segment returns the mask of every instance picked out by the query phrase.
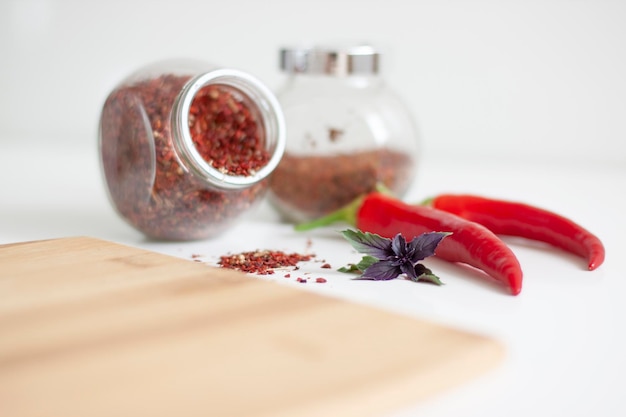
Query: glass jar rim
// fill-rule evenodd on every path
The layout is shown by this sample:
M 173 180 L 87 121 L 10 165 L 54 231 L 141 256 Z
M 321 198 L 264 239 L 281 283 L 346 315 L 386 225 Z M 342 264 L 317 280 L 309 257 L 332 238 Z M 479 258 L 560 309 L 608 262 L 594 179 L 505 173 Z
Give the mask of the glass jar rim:
M 270 89 L 263 84 L 259 79 L 243 71 L 226 68 L 221 68 L 202 73 L 190 79 L 185 85 L 176 99 L 172 113 L 172 124 L 174 143 L 186 167 L 196 175 L 216 187 L 223 189 L 239 189 L 246 188 L 261 181 L 270 175 L 277 166 L 282 158 L 286 145 L 285 122 L 281 107 L 277 99 Z M 213 166 L 201 156 L 194 143 L 189 128 L 189 114 L 191 105 L 195 96 L 200 90 L 209 85 L 220 85 L 230 87 L 251 99 L 252 103 L 256 104 L 264 126 L 265 136 L 265 146 L 271 145 L 271 155 L 269 161 L 257 171 L 246 176 L 229 174 L 218 169 Z

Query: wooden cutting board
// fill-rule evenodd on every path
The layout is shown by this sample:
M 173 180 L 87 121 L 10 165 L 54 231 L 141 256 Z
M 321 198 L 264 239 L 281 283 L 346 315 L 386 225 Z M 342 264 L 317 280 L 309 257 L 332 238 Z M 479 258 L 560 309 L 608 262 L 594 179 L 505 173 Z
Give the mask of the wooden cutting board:
M 497 364 L 503 356 L 502 345 L 488 338 L 320 295 L 231 271 L 91 238 L 79 237 L 0 246 L 0 416 L 102 417 L 289 416 L 379 416 L 472 378 Z

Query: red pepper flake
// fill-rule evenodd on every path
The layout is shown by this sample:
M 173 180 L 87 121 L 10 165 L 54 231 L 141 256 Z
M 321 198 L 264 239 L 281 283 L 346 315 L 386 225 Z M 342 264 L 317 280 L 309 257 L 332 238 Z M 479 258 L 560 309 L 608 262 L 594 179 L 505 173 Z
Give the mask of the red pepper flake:
M 324 278 L 320 277 L 318 278 L 316 278 L 315 282 L 318 283 L 325 283 L 328 281 Z
M 297 280 L 297 282 L 302 283 L 306 283 L 307 281 L 307 280 L 301 277 L 298 277 Z
M 286 278 L 290 278 L 291 276 L 292 275 L 288 273 L 283 276 Z
M 210 85 L 203 88 L 196 94 L 190 107 L 189 118 L 189 130 L 195 146 L 204 159 L 218 169 L 232 175 L 249 176 L 267 164 L 270 158 L 269 152 L 265 148 L 263 140 L 260 136 L 256 118 L 248 105 L 241 100 L 237 100 L 228 88 L 216 85 Z
M 295 267 L 294 270 L 298 268 L 296 263 L 300 262 L 312 260 L 313 255 L 305 255 L 294 253 L 289 254 L 279 251 L 261 250 L 263 251 L 252 251 L 231 255 L 221 256 L 218 264 L 225 268 L 233 269 L 248 273 L 252 273 L 262 275 L 274 274 L 274 269 L 282 267 Z
M 325 263 L 320 267 L 326 269 L 330 269 L 332 268 L 330 264 L 329 263 Z

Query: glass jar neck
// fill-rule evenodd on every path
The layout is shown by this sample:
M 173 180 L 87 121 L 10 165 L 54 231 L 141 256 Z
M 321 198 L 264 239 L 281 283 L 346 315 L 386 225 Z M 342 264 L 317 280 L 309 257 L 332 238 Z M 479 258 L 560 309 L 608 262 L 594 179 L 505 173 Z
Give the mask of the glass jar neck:
M 285 123 L 283 114 L 279 104 L 273 93 L 261 82 L 247 73 L 231 69 L 217 69 L 197 75 L 187 82 L 175 100 L 171 116 L 172 136 L 173 144 L 185 168 L 197 177 L 216 188 L 233 190 L 246 188 L 265 179 L 276 167 L 281 160 L 285 147 Z M 247 175 L 235 175 L 215 167 L 202 156 L 194 143 L 190 130 L 190 110 L 195 97 L 201 89 L 211 85 L 218 86 L 232 90 L 245 99 L 247 105 L 253 107 L 252 112 L 258 116 L 258 130 L 265 148 L 269 154 L 269 161 L 259 169 Z

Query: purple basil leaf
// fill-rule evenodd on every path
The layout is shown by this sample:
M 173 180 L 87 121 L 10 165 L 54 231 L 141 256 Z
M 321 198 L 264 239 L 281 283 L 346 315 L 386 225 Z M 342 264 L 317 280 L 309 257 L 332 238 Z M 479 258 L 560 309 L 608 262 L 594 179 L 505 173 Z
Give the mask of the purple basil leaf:
M 348 229 L 342 232 L 343 236 L 347 239 L 354 249 L 361 253 L 371 256 L 378 259 L 384 259 L 393 254 L 392 249 L 391 239 L 385 238 L 375 234 L 367 232 L 365 233 Z
M 416 268 L 411 263 L 407 262 L 406 262 L 401 265 L 400 266 L 401 271 L 410 279 L 414 281 L 416 281 L 418 276 L 416 272 Z M 420 265 L 422 264 L 418 264 L 418 266 Z
M 416 237 L 414 237 L 412 241 L 407 244 L 408 252 L 412 252 L 412 261 L 415 265 L 417 262 L 435 254 L 435 251 L 442 239 L 451 234 L 452 233 L 440 232 L 431 232 L 427 233 L 424 233 Z
M 373 280 L 391 280 L 403 274 L 412 281 L 426 281 L 441 285 L 440 279 L 418 261 L 435 254 L 437 247 L 443 238 L 451 233 L 437 232 L 425 233 L 412 239 L 408 244 L 405 238 L 399 233 L 392 239 L 385 238 L 373 233 L 350 230 L 346 230 L 341 233 L 359 253 L 366 254 L 358 264 L 342 270 L 346 272 L 362 271 L 362 275 L 356 279 Z
M 394 236 L 391 242 L 391 248 L 392 250 L 394 255 L 403 258 L 407 250 L 407 246 L 405 238 L 399 233 Z
M 395 278 L 402 273 L 401 269 L 393 265 L 389 262 L 385 261 L 380 261 L 370 266 L 363 272 L 362 279 L 381 280 L 390 280 Z

